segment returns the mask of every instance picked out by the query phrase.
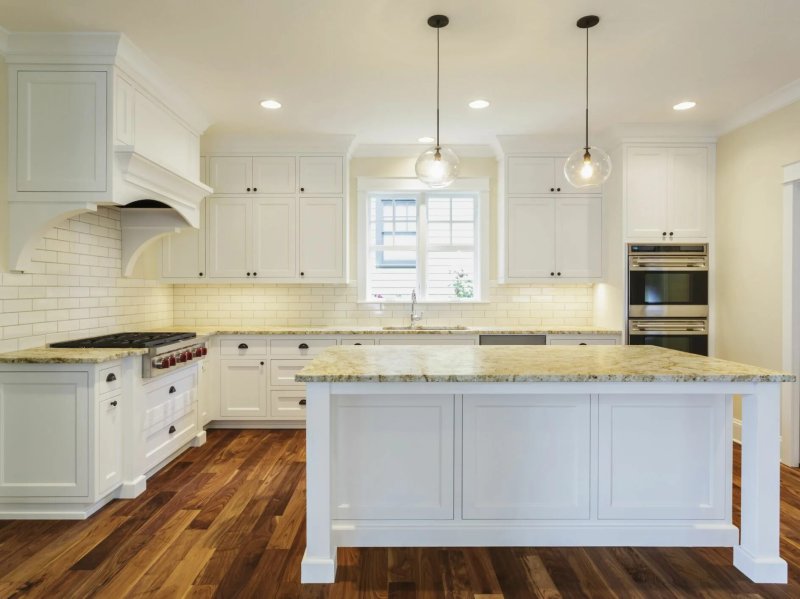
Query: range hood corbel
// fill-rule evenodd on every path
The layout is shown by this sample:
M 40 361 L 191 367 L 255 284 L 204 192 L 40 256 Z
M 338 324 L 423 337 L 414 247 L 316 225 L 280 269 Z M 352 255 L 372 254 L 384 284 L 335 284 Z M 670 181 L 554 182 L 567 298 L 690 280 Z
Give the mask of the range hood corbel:
M 168 207 L 158 208 L 136 208 L 132 207 L 121 209 L 121 260 L 122 276 L 127 277 L 133 276 L 134 267 L 139 258 L 148 247 L 159 239 L 167 235 L 178 232 L 191 226 L 180 213 Z

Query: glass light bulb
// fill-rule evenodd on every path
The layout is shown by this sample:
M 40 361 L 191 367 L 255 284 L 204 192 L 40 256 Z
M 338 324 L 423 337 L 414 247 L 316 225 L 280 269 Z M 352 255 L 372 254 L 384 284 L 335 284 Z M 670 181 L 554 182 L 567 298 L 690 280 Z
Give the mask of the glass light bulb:
M 415 170 L 418 178 L 423 182 L 432 188 L 443 188 L 448 186 L 457 178 L 459 166 L 459 160 L 454 151 L 447 147 L 438 147 L 434 146 L 424 151 L 418 159 L 415 165 Z
M 583 187 L 601 185 L 609 178 L 612 168 L 611 160 L 607 153 L 598 147 L 589 147 L 588 151 L 584 148 L 579 148 L 568 157 L 564 165 L 564 174 L 568 182 L 574 187 Z

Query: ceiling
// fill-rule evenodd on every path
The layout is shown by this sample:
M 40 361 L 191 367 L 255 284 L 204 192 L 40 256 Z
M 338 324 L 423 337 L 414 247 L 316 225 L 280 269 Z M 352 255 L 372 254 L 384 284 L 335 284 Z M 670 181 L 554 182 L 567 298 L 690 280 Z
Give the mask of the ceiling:
M 435 131 L 435 33 L 425 22 L 432 13 L 448 14 L 452 23 L 442 31 L 442 139 L 444 143 L 487 144 L 498 135 L 580 135 L 583 124 L 584 33 L 574 26 L 578 16 L 597 13 L 602 21 L 591 32 L 591 127 L 595 131 L 627 123 L 713 123 L 729 118 L 749 104 L 800 77 L 800 3 L 796 0 L 603 0 L 297 0 L 0 0 L 0 25 L 11 31 L 122 31 L 198 102 L 214 121 L 212 130 L 305 134 L 353 134 L 359 143 L 406 144 Z M 671 105 L 688 97 L 698 102 L 697 108 L 678 114 Z M 266 97 L 281 100 L 283 109 L 268 112 L 257 104 Z M 493 105 L 480 112 L 467 107 L 468 100 L 486 97 Z

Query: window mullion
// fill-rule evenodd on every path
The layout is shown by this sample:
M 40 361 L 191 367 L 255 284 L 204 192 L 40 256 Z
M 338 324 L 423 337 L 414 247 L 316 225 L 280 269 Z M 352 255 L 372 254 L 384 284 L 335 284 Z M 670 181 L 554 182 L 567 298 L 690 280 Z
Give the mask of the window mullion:
M 427 258 L 427 194 L 417 194 L 417 278 L 418 294 L 422 300 L 427 299 L 427 286 L 426 282 Z

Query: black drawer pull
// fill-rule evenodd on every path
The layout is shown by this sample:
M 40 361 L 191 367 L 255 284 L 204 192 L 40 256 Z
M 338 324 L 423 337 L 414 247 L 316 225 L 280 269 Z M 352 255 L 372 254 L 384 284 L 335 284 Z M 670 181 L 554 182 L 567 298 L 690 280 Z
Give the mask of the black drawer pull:
M 115 400 L 110 402 L 110 406 L 115 407 L 119 404 L 118 403 L 117 400 Z
M 106 382 L 112 382 L 117 380 L 117 379 L 116 375 L 112 372 L 113 373 L 108 374 L 106 378 Z
M 306 405 L 307 401 L 306 399 L 300 399 L 298 403 L 299 405 L 304 406 Z
M 587 346 L 587 343 L 583 342 L 579 343 L 580 346 Z
M 172 434 L 176 432 L 176 429 L 174 425 L 171 425 L 168 431 L 169 434 Z
M 304 350 L 309 348 L 308 344 L 304 343 L 300 343 L 302 344 L 299 344 L 298 349 Z
M 363 343 L 357 342 L 355 343 L 354 344 L 354 345 L 359 346 L 363 345 L 361 344 Z
M 172 385 L 169 389 L 169 393 L 172 394 L 176 392 L 176 388 L 173 386 Z
M 247 349 L 248 349 L 248 345 L 245 343 L 241 343 L 238 345 L 238 349 L 242 350 Z

